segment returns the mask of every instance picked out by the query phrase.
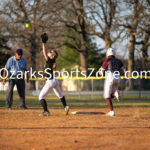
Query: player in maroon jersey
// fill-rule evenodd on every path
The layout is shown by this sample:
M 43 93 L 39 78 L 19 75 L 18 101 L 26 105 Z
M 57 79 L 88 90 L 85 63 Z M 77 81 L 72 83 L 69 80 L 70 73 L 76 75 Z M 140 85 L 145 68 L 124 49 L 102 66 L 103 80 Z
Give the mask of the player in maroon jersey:
M 125 68 L 122 63 L 119 59 L 115 58 L 115 51 L 111 48 L 109 48 L 106 53 L 107 57 L 104 61 L 101 68 L 100 69 L 99 74 L 102 75 L 106 70 L 106 76 L 104 86 L 104 97 L 110 110 L 107 114 L 107 115 L 111 116 L 115 116 L 115 112 L 114 111 L 112 102 L 112 98 L 117 97 L 115 98 L 119 101 L 120 100 L 120 96 L 119 93 L 118 88 L 120 81 L 120 71 L 123 70 L 124 72 L 126 71 Z

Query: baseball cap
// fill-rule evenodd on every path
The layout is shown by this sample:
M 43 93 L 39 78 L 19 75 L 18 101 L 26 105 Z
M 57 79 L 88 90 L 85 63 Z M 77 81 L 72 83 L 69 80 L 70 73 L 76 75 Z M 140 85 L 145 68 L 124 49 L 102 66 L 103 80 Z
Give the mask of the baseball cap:
M 22 49 L 17 49 L 16 52 L 17 54 L 22 56 L 23 54 L 23 53 Z
M 115 56 L 115 52 L 113 48 L 109 48 L 106 53 L 107 57 L 109 56 L 113 56 L 111 55 Z

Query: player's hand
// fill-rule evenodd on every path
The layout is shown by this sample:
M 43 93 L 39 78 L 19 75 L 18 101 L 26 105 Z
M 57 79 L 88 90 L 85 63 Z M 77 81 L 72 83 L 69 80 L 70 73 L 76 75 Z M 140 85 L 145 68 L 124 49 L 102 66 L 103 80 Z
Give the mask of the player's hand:
M 6 81 L 4 78 L 2 83 L 4 84 L 2 85 L 5 85 Z
M 101 72 L 99 70 L 98 74 L 101 76 Z
M 104 73 L 100 70 L 99 72 L 98 70 L 99 75 L 102 76 L 103 74 Z
M 101 67 L 98 72 L 99 75 L 102 76 L 104 72 L 104 69 Z

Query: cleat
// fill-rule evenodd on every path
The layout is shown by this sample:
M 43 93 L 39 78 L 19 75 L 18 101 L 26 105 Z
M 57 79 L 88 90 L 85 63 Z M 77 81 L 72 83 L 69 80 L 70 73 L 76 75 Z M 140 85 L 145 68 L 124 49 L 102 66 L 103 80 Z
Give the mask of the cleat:
M 50 112 L 49 111 L 45 111 L 43 112 L 38 116 L 50 116 Z
M 69 106 L 67 106 L 64 108 L 66 115 L 68 115 L 69 111 Z
M 109 112 L 105 115 L 110 116 L 112 117 L 115 116 L 115 112 L 113 111 L 111 111 Z
M 10 107 L 6 107 L 7 110 L 12 110 L 12 108 Z
M 114 95 L 118 102 L 120 101 L 120 93 L 117 89 L 114 94 Z

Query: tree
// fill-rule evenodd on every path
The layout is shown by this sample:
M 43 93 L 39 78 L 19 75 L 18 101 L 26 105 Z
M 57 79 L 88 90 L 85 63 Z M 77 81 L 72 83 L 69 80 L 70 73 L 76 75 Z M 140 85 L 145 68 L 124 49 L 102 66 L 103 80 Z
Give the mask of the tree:
M 5 21 L 5 26 L 3 26 L 4 32 L 10 40 L 13 47 L 20 47 L 24 49 L 25 54 L 28 58 L 29 66 L 33 68 L 33 70 L 39 69 L 36 61 L 39 51 L 40 53 L 41 47 L 40 40 L 40 36 L 42 32 L 46 32 L 51 35 L 49 41 L 52 41 L 54 36 L 56 40 L 56 36 L 58 33 L 58 29 L 56 32 L 53 26 L 58 23 L 57 22 L 57 18 L 55 17 L 55 13 L 60 6 L 56 4 L 59 4 L 59 0 L 52 0 L 54 1 L 46 0 L 11 0 L 4 2 L 3 1 L 3 5 L 0 9 L 0 17 L 4 19 Z M 35 89 L 35 82 L 32 82 L 31 87 L 33 89 Z M 30 26 L 31 27 L 27 28 L 24 27 L 27 22 Z M 46 44 L 50 47 L 54 47 L 54 45 L 50 43 Z
M 74 70 L 77 66 L 78 68 L 78 64 L 80 64 L 79 52 L 69 47 L 65 46 L 62 49 L 61 53 L 60 51 L 60 56 L 57 61 L 59 69 L 63 69 L 64 68 L 69 71 Z M 93 74 L 91 75 L 95 76 L 95 74 L 98 70 L 102 64 L 102 63 L 105 58 L 105 54 L 102 54 L 101 51 L 98 50 L 95 43 L 93 43 L 93 42 L 89 37 L 87 46 L 88 56 L 88 64 L 89 68 L 94 68 L 95 70 Z M 73 46 L 76 43 L 72 43 Z M 74 41 L 69 41 L 72 42 Z
M 9 40 L 9 38 L 5 35 L 4 35 L 3 31 L 4 33 L 3 28 L 3 27 L 5 20 L 4 22 L 3 18 L 0 18 L 1 22 L 0 23 L 0 68 L 4 68 L 5 64 L 7 60 L 11 55 L 10 56 L 11 52 L 10 51 L 11 49 L 8 42 Z M 2 71 L 1 74 L 2 76 Z
M 68 47 L 73 49 L 79 52 L 80 62 L 80 67 L 81 71 L 84 71 L 87 76 L 88 72 L 88 59 L 87 42 L 87 25 L 85 21 L 85 10 L 83 0 L 68 0 L 66 5 L 64 9 L 62 11 L 60 21 L 64 23 L 66 31 L 70 34 L 65 34 L 65 37 L 67 37 L 67 39 L 74 41 L 70 43 L 70 41 L 68 42 L 69 41 L 65 39 L 64 44 Z
M 150 1 L 143 1 L 142 6 L 143 14 L 142 12 L 143 16 L 143 17 L 139 25 L 138 34 L 139 32 L 138 36 L 139 34 L 138 38 L 138 42 L 137 43 L 141 45 L 140 51 L 142 52 L 142 69 L 144 70 L 148 70 L 149 68 L 148 59 L 149 57 L 148 52 L 150 45 L 150 16 L 149 18 L 150 14 Z
M 99 70 L 102 65 L 103 60 L 104 61 L 106 55 L 107 54 L 103 53 L 102 52 L 103 49 L 98 49 L 96 45 L 96 43 L 94 43 L 91 39 L 90 37 L 88 40 L 88 62 L 89 68 L 94 68 L 94 72 L 93 72 L 92 76 L 96 76 L 97 71 Z
M 58 67 L 58 69 L 62 69 L 61 70 L 65 68 L 65 70 L 70 71 L 76 67 L 74 66 L 76 66 L 80 63 L 79 54 L 78 52 L 73 49 L 70 48 L 66 46 L 63 46 L 57 61 Z
M 86 4 L 87 9 L 86 12 L 87 20 L 91 21 L 90 22 L 90 34 L 98 37 L 104 40 L 106 49 L 110 48 L 112 45 L 114 43 L 119 39 L 122 32 L 122 30 L 120 30 L 117 28 L 116 27 L 116 23 L 118 19 L 119 13 L 119 6 L 118 8 L 119 2 L 116 0 L 92 0 L 94 1 L 87 0 L 87 6 Z
M 131 11 L 124 13 L 127 14 L 123 16 L 121 20 L 120 18 L 120 26 L 123 26 L 127 32 L 127 37 L 129 38 L 128 47 L 128 68 L 129 74 L 127 74 L 131 77 L 134 69 L 134 65 L 135 51 L 136 45 L 139 44 L 136 39 L 137 39 L 138 33 L 139 35 L 138 28 L 139 30 L 139 25 L 144 16 L 143 15 L 143 9 L 142 5 L 143 1 L 136 0 L 130 1 L 126 0 L 125 2 L 126 6 L 125 12 L 127 8 L 128 9 Z M 129 87 L 128 85 L 127 90 L 133 89 L 133 80 L 129 80 Z

